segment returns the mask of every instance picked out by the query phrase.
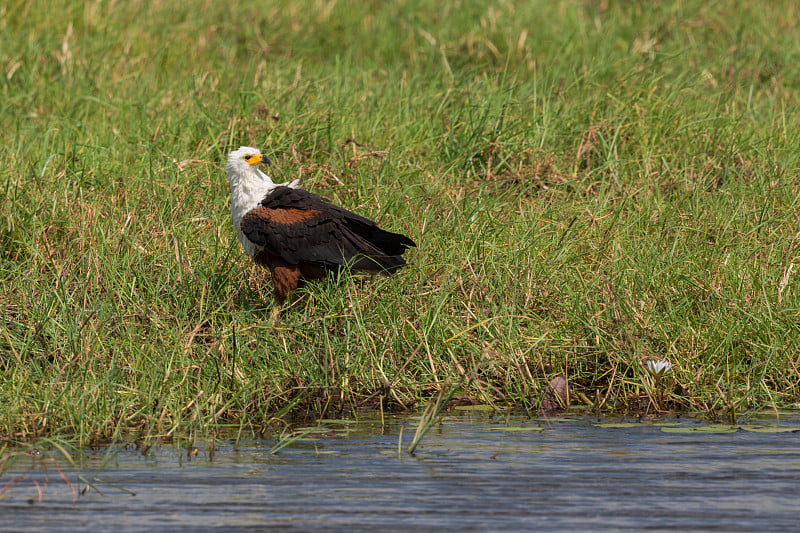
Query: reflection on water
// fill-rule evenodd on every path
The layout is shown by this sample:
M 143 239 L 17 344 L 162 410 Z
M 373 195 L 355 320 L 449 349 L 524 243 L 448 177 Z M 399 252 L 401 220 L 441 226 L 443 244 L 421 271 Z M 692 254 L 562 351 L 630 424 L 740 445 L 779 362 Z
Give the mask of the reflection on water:
M 33 460 L 24 459 L 0 478 L 0 488 L 22 473 L 29 475 L 4 493 L 0 502 L 0 529 L 25 531 L 235 529 L 414 531 L 561 530 L 646 530 L 795 531 L 800 507 L 800 433 L 667 433 L 649 422 L 627 427 L 597 427 L 593 418 L 545 421 L 464 413 L 449 417 L 426 435 L 414 456 L 397 453 L 399 428 L 404 425 L 404 443 L 409 444 L 417 421 L 399 418 L 389 421 L 383 431 L 376 420 L 349 424 L 326 423 L 327 430 L 310 441 L 294 443 L 275 455 L 268 454 L 275 442 L 219 443 L 212 461 L 204 448 L 190 460 L 175 447 L 163 446 L 145 456 L 125 449 L 92 453 L 75 467 L 58 466 L 79 491 L 95 473 L 101 493 L 90 490 L 72 505 L 72 491 L 53 467 L 25 470 Z M 800 428 L 800 418 L 761 422 Z M 699 425 L 697 421 L 670 421 L 687 428 Z M 43 489 L 42 504 L 37 504 L 36 480 Z M 544 431 L 520 430 L 543 425 Z M 513 431 L 499 430 L 511 424 Z

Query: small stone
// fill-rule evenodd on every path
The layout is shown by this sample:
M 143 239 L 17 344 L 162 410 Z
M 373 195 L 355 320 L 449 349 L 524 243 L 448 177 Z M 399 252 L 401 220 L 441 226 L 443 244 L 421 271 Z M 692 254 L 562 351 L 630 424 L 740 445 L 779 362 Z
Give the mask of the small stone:
M 567 410 L 570 404 L 568 383 L 566 379 L 563 375 L 558 375 L 548 383 L 542 403 L 543 410 Z

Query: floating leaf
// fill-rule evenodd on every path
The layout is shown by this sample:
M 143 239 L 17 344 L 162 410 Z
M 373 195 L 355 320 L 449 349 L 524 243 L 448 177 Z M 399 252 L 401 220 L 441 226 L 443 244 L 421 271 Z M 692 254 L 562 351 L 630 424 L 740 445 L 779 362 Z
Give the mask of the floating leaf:
M 502 427 L 495 427 L 487 428 L 491 431 L 502 431 L 513 432 L 536 431 L 541 431 L 545 428 L 538 426 L 504 426 Z
M 777 426 L 761 426 L 745 425 L 740 428 L 748 432 L 768 433 L 783 433 L 796 432 L 800 431 L 800 428 L 795 427 Z
M 491 405 L 476 404 L 478 405 L 460 405 L 452 407 L 454 410 L 465 411 L 484 411 L 493 412 L 498 410 Z
M 674 433 L 733 433 L 738 431 L 739 427 L 721 424 L 713 424 L 709 425 L 694 427 L 662 427 L 661 432 Z
M 331 431 L 331 429 L 325 426 L 309 426 L 307 427 L 300 427 L 294 428 L 295 433 L 301 433 L 303 432 L 308 433 L 312 432 L 317 433 L 323 433 Z
M 676 423 L 663 423 L 655 422 L 657 423 L 641 422 L 620 422 L 616 423 L 600 423 L 594 424 L 595 427 L 608 428 L 620 428 L 643 427 L 673 427 L 677 425 Z

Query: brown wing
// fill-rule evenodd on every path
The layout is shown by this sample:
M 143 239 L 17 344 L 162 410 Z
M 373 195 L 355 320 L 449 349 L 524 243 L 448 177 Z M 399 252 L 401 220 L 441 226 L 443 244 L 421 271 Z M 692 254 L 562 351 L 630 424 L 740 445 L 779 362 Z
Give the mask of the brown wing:
M 408 237 L 380 229 L 375 222 L 333 205 L 320 197 L 303 190 L 278 187 L 261 202 L 261 206 L 246 213 L 241 222 L 241 229 L 247 238 L 290 264 L 305 262 L 318 264 L 330 268 L 345 265 L 360 269 L 379 270 L 384 269 L 393 270 L 406 264 L 401 256 L 407 247 L 416 245 Z

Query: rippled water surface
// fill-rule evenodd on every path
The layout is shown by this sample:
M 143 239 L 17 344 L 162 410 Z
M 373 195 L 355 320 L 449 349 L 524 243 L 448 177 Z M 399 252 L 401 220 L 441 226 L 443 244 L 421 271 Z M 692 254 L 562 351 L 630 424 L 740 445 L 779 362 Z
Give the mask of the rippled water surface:
M 708 428 L 695 420 L 661 420 L 667 427 L 648 421 L 624 427 L 597 426 L 601 423 L 620 421 L 585 418 L 543 420 L 465 413 L 450 416 L 426 435 L 414 456 L 398 451 L 399 430 L 402 426 L 404 447 L 409 444 L 417 422 L 412 419 L 391 419 L 384 428 L 377 420 L 327 424 L 309 440 L 291 444 L 273 456 L 269 452 L 275 441 L 218 442 L 212 458 L 205 444 L 193 458 L 174 445 L 154 448 L 145 456 L 133 449 L 117 448 L 91 452 L 72 466 L 56 450 L 20 460 L 0 478 L 0 529 L 33 531 L 236 530 L 416 531 L 567 530 L 798 531 L 800 524 L 800 432 L 768 433 L 740 429 L 730 433 L 691 432 L 677 433 L 671 428 Z M 748 421 L 767 428 L 800 428 L 800 418 L 770 418 Z M 56 464 L 78 492 L 95 476 L 94 485 L 73 504 L 73 492 L 57 471 Z

